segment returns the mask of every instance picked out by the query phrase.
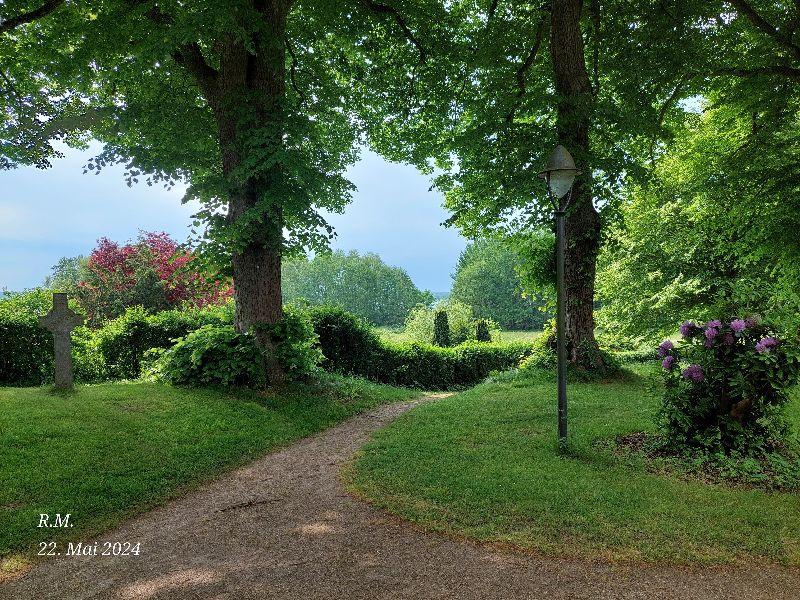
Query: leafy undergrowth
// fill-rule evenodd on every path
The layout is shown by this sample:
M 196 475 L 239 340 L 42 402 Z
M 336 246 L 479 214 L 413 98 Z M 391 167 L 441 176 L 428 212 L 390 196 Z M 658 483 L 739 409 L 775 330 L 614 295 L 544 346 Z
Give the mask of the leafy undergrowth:
M 597 449 L 611 452 L 620 459 L 628 462 L 633 466 L 640 466 L 651 472 L 665 476 L 696 480 L 709 483 L 775 491 L 800 492 L 800 455 L 794 442 L 757 457 L 743 456 L 734 452 L 729 455 L 723 453 L 687 452 L 676 456 L 667 451 L 662 436 L 647 432 L 637 432 L 619 436 L 611 440 L 598 440 Z
M 38 542 L 87 538 L 185 491 L 234 466 L 248 462 L 266 452 L 320 430 L 375 405 L 410 398 L 415 392 L 350 379 L 329 377 L 314 385 L 290 385 L 277 396 L 248 391 L 179 389 L 159 384 L 134 382 L 83 386 L 71 395 L 56 394 L 45 388 L 0 388 L 0 554 L 6 571 L 21 567 L 37 549 Z M 69 529 L 38 528 L 40 513 L 71 513 Z
M 352 490 L 376 505 L 429 528 L 481 540 L 507 543 L 526 549 L 553 555 L 678 564 L 738 563 L 755 560 L 800 565 L 800 494 L 738 488 L 648 472 L 643 466 L 597 449 L 597 441 L 637 432 L 654 432 L 653 418 L 659 403 L 660 391 L 649 376 L 652 366 L 635 367 L 640 376 L 617 382 L 571 384 L 569 390 L 570 450 L 559 454 L 555 438 L 556 418 L 555 386 L 551 376 L 503 376 L 461 394 L 418 407 L 378 433 L 364 449 L 347 474 Z M 800 427 L 800 401 L 794 396 L 788 412 L 795 428 Z

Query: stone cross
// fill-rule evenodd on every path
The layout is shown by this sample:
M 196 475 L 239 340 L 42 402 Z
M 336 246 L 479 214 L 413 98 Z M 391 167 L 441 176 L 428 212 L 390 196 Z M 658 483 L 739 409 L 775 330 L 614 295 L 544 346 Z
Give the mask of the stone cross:
M 51 331 L 54 337 L 55 377 L 55 388 L 60 389 L 70 389 L 73 385 L 73 368 L 71 350 L 71 331 L 76 327 L 83 324 L 84 319 L 68 307 L 66 293 L 53 293 L 53 308 L 47 315 L 39 317 L 39 325 Z

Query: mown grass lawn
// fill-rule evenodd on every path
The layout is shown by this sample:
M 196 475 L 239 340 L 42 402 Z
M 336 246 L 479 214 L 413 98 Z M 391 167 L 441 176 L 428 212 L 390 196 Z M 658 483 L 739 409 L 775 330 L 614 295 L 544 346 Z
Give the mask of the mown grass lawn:
M 0 388 L 0 558 L 7 557 L 6 566 L 20 562 L 36 551 L 38 542 L 80 539 L 118 524 L 122 519 L 145 510 L 236 465 L 252 460 L 265 452 L 322 429 L 377 404 L 409 398 L 414 392 L 364 382 L 333 377 L 316 386 L 295 385 L 277 397 L 244 391 L 189 390 L 148 383 L 117 383 L 81 387 L 72 395 L 58 395 L 45 388 Z M 72 528 L 62 530 L 37 528 L 40 513 L 71 513 Z
M 659 401 L 659 390 L 644 377 L 628 383 L 572 384 L 569 389 L 571 455 L 558 455 L 555 439 L 556 409 L 554 382 L 538 379 L 499 380 L 412 410 L 375 436 L 347 473 L 353 490 L 377 505 L 429 528 L 488 541 L 504 542 L 548 554 L 620 560 L 677 563 L 731 563 L 754 558 L 794 565 L 800 564 L 800 493 L 775 493 L 668 478 L 647 473 L 641 465 L 625 464 L 597 447 L 595 441 L 630 432 L 654 429 L 652 418 Z M 800 429 L 800 401 L 796 396 L 788 410 L 795 428 Z
M 493 341 L 504 342 L 508 343 L 515 342 L 532 342 L 543 332 L 530 330 L 507 331 L 493 331 L 492 334 Z M 386 327 L 376 327 L 375 331 L 383 340 L 396 343 L 403 343 L 412 341 L 410 335 L 403 330 Z

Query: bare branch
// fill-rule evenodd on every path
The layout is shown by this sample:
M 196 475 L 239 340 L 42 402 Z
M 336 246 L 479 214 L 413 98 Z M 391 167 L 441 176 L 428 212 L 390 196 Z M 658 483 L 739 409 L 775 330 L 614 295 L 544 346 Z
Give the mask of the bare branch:
M 487 18 L 487 23 L 492 20 L 496 12 L 498 5 L 498 0 L 492 0 L 490 5 L 488 9 Z
M 376 14 L 392 16 L 395 21 L 402 31 L 405 38 L 416 47 L 420 57 L 420 62 L 423 63 L 427 60 L 427 52 L 421 43 L 409 27 L 400 13 L 393 7 L 370 0 L 364 0 L 365 5 Z
M 302 102 L 306 102 L 306 96 L 300 89 L 297 83 L 296 77 L 297 71 L 297 58 L 293 48 L 288 38 L 285 38 L 285 46 L 290 56 L 291 60 L 289 75 L 290 75 L 290 83 L 295 92 L 297 93 Z
M 184 44 L 171 53 L 173 60 L 184 68 L 194 77 L 201 92 L 206 100 L 210 103 L 215 100 L 217 92 L 217 71 L 207 63 L 200 47 L 196 42 Z M 149 20 L 158 26 L 171 26 L 174 21 L 171 15 L 161 10 L 156 4 L 146 8 L 143 14 Z M 147 0 L 124 0 L 132 8 L 139 8 L 148 4 Z
M 660 129 L 666 117 L 666 114 L 670 107 L 673 106 L 683 92 L 687 84 L 698 74 L 692 73 L 685 73 L 678 81 L 670 94 L 660 107 L 658 117 L 657 125 Z M 655 145 L 657 140 L 655 134 L 650 143 L 650 157 L 651 165 L 655 166 Z
M 598 96 L 600 89 L 599 64 L 599 41 L 601 22 L 601 15 L 600 0 L 592 0 L 590 8 L 593 29 L 592 50 L 593 80 L 594 94 Z
M 23 24 L 30 23 L 48 15 L 64 4 L 64 0 L 46 0 L 41 7 L 14 17 L 8 18 L 0 22 L 0 34 L 5 33 Z
M 683 92 L 686 86 L 696 75 L 688 73 L 682 76 L 678 81 L 670 94 L 660 108 L 658 118 L 658 128 L 662 125 L 666 116 L 666 114 L 669 109 L 677 100 Z

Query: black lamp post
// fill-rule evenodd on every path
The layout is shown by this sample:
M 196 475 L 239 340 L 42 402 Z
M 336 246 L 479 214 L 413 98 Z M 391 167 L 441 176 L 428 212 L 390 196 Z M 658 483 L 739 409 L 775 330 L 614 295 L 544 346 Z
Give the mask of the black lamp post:
M 538 175 L 546 181 L 549 196 L 555 215 L 557 246 L 557 282 L 557 346 L 558 368 L 558 429 L 559 445 L 563 448 L 567 443 L 566 341 L 565 336 L 566 319 L 565 312 L 565 284 L 564 280 L 565 260 L 565 214 L 571 198 L 571 191 L 576 176 L 580 174 L 571 155 L 564 146 L 558 145 L 549 157 L 546 167 Z

